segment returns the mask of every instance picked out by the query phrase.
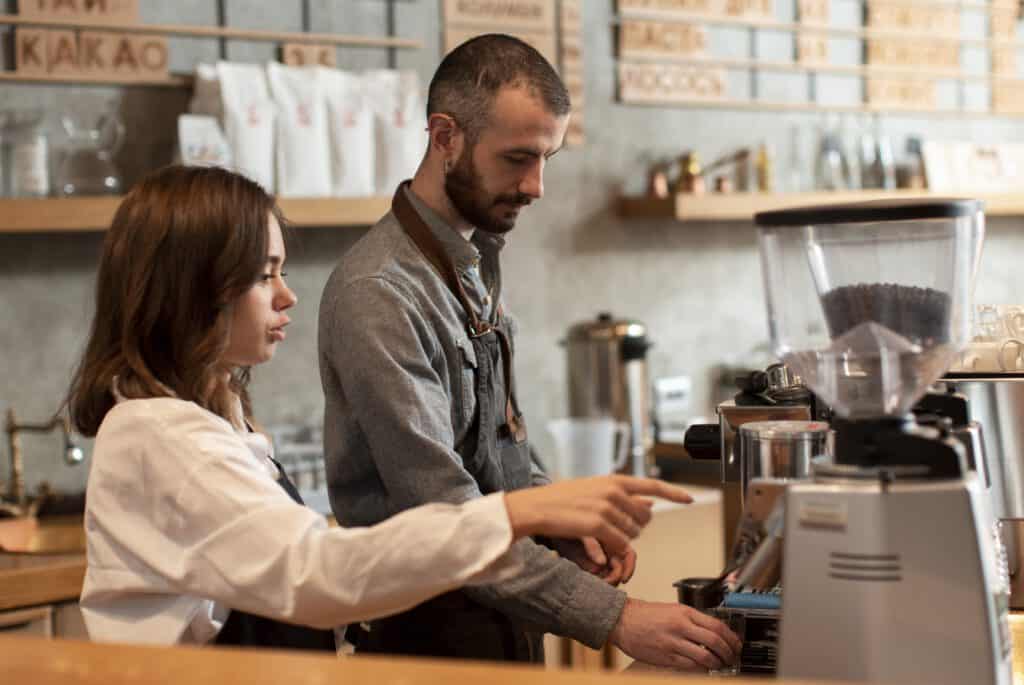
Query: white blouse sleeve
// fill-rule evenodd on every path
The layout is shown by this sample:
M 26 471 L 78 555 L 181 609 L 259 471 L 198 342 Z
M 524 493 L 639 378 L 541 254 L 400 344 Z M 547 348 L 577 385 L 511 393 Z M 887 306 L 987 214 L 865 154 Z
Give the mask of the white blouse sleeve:
M 216 417 L 194 406 L 187 417 L 154 416 L 146 435 L 134 435 L 135 439 L 146 438 L 144 470 L 159 481 L 139 484 L 148 491 L 151 506 L 144 522 L 135 517 L 131 548 L 142 563 L 179 593 L 209 598 L 231 608 L 311 626 L 325 628 L 400 612 L 438 594 L 467 584 L 495 582 L 519 571 L 519 563 L 510 549 L 512 534 L 501 492 L 459 506 L 438 504 L 411 509 L 375 526 L 364 528 L 329 528 L 321 515 L 292 501 L 280 486 L 260 468 L 241 439 Z M 152 536 L 138 536 L 138 524 L 153 526 Z M 174 491 L 164 491 L 160 484 L 168 481 L 176 484 Z M 161 473 L 174 470 L 178 477 L 159 478 Z M 108 533 L 114 533 L 119 524 L 110 519 Z

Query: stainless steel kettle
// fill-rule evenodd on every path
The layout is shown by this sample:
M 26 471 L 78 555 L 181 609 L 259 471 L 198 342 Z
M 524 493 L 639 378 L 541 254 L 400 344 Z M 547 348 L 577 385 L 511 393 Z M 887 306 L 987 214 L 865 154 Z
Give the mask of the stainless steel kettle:
M 654 475 L 654 463 L 651 448 L 653 443 L 647 353 L 650 346 L 646 327 L 640 322 L 615 318 L 609 313 L 600 313 L 596 319 L 574 324 L 570 328 L 566 339 L 569 391 L 569 414 L 573 417 L 610 417 L 629 424 L 629 458 L 622 472 L 638 476 Z

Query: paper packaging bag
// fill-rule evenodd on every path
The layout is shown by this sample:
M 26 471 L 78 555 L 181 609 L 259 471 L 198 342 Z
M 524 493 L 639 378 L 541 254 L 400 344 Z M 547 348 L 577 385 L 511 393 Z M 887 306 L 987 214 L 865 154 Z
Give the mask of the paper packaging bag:
M 178 117 L 179 158 L 182 164 L 190 166 L 216 166 L 226 168 L 232 168 L 231 150 L 216 118 L 203 115 L 185 114 Z
M 260 65 L 220 62 L 217 66 L 222 98 L 225 131 L 235 164 L 235 169 L 260 184 L 269 193 L 275 193 L 274 172 L 274 125 L 276 109 L 270 97 L 264 70 Z
M 331 174 L 326 103 L 319 69 L 311 66 L 295 67 L 272 62 L 267 65 L 267 75 L 273 100 L 277 106 L 276 149 L 277 189 L 281 197 L 322 197 L 331 195 Z
M 189 104 L 189 112 L 193 114 L 211 116 L 221 121 L 223 117 L 223 107 L 219 76 L 216 65 L 199 63 L 196 67 L 192 97 Z
M 366 72 L 363 77 L 368 97 L 374 111 L 376 151 L 376 192 L 390 196 L 401 181 L 412 178 L 426 152 L 428 141 L 425 110 L 418 77 L 414 71 L 375 70 Z
M 361 77 L 355 74 L 331 68 L 320 68 L 320 74 L 326 98 L 330 144 L 332 195 L 342 197 L 373 196 L 375 189 L 375 166 L 374 117 Z

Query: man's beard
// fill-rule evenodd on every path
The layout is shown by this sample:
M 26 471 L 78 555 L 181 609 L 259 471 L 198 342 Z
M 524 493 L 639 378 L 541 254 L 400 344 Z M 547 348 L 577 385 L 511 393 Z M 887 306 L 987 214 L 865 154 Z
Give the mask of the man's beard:
M 476 170 L 472 160 L 473 148 L 465 149 L 458 163 L 445 175 L 445 190 L 454 207 L 464 219 L 475 227 L 488 233 L 502 235 L 514 229 L 516 217 L 508 219 L 494 215 L 491 211 L 500 204 L 506 204 L 526 206 L 533 199 L 522 193 L 489 197 L 483 187 L 482 180 Z

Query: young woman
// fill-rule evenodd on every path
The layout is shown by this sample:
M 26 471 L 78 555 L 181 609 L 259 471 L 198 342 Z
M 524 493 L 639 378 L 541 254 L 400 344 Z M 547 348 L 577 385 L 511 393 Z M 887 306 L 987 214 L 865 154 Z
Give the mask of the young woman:
M 95 315 L 87 347 L 67 400 L 78 431 L 96 438 L 86 496 L 87 570 L 81 602 L 89 633 L 96 640 L 157 643 L 210 643 L 320 649 L 334 649 L 333 627 L 394 613 L 461 585 L 496 581 L 518 569 L 512 541 L 534 534 L 565 538 L 595 536 L 613 550 L 622 549 L 650 518 L 648 494 L 688 502 L 686 492 L 658 481 L 611 476 L 487 496 L 461 506 L 438 504 L 411 509 L 371 528 L 329 528 L 322 516 L 302 506 L 298 494 L 274 460 L 269 439 L 254 429 L 246 387 L 249 368 L 270 360 L 284 338 L 295 296 L 285 283 L 281 213 L 259 185 L 223 169 L 174 167 L 160 170 L 137 184 L 123 201 L 106 236 L 98 276 Z

